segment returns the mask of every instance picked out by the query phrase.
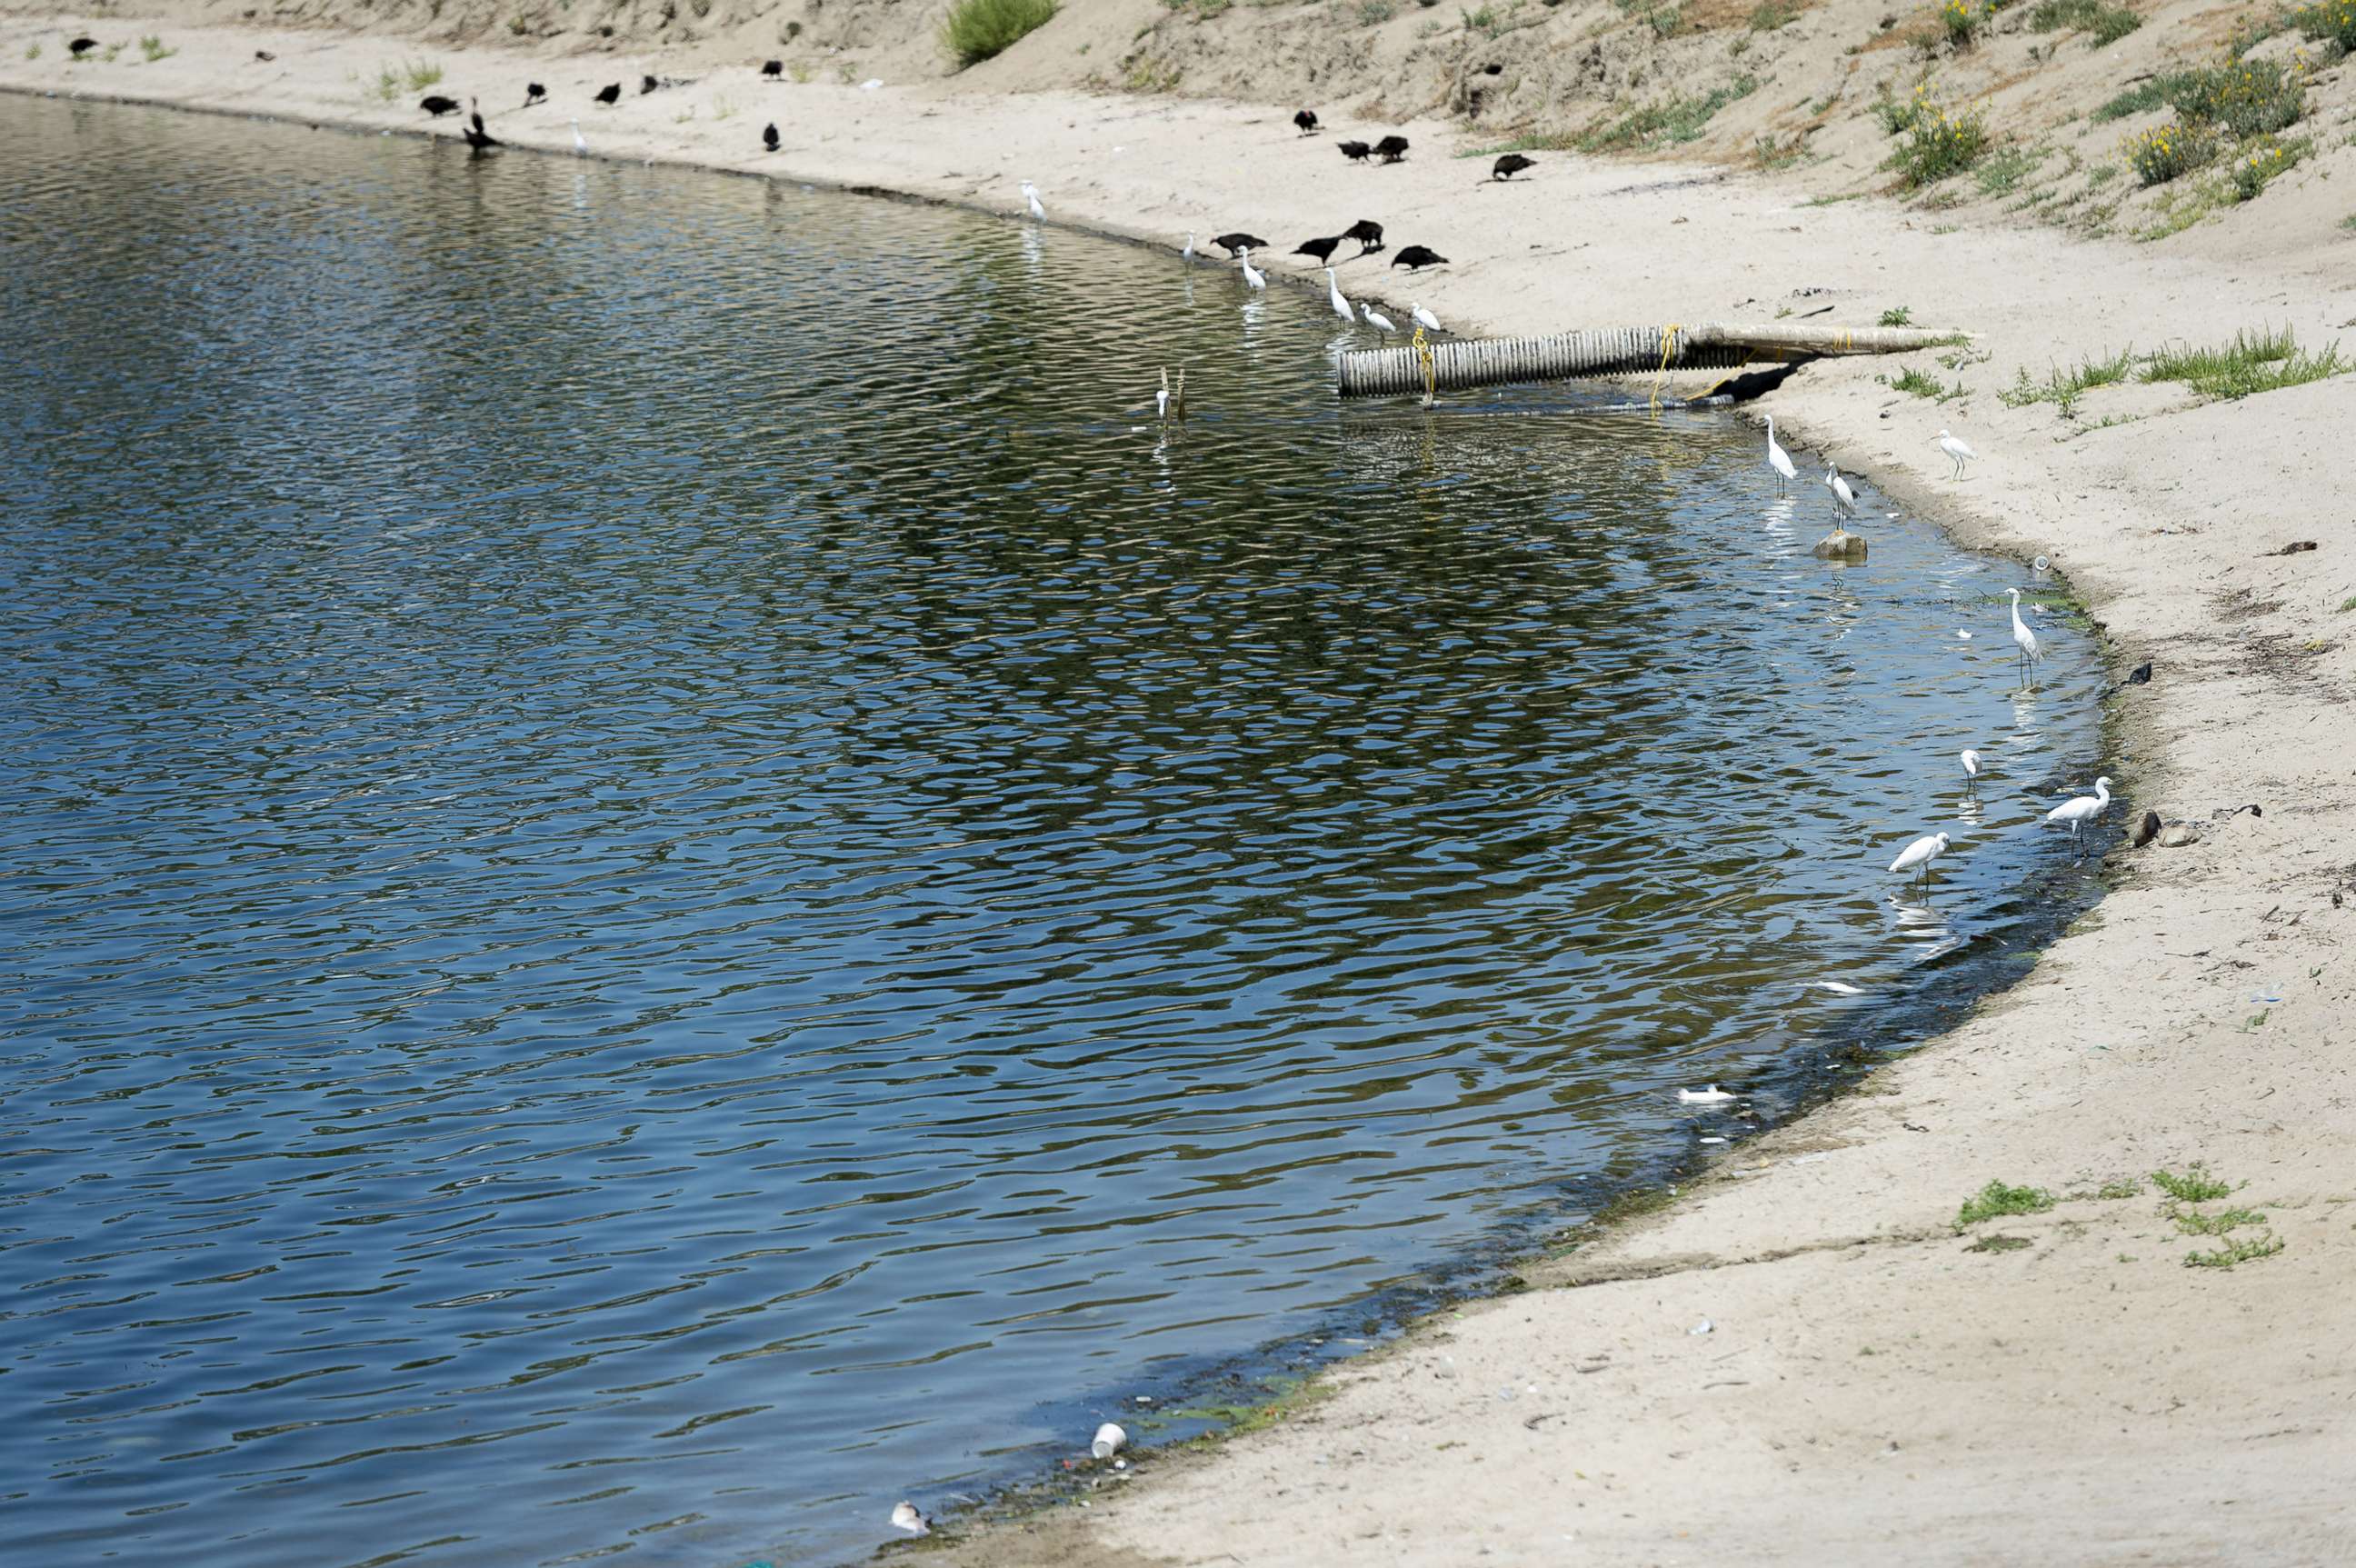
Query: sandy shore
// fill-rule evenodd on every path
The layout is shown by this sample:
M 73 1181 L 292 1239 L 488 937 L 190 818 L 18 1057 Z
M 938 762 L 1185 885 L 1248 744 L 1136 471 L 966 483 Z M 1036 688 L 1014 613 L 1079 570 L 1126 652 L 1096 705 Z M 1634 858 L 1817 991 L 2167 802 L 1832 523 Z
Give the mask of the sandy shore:
M 1160 243 L 1240 226 L 1290 242 L 1368 216 L 1455 261 L 1420 280 L 1355 263 L 1344 286 L 1481 331 L 1759 317 L 1829 304 L 1850 324 L 1891 308 L 1985 334 L 1970 363 L 1917 366 L 1968 392 L 1942 403 L 1890 391 L 1889 360 L 1815 365 L 1772 399 L 1782 427 L 1975 545 L 2051 556 L 2105 627 L 2124 668 L 2150 658 L 2155 677 L 2117 698 L 2125 822 L 2148 808 L 2199 830 L 2192 845 L 2118 853 L 2115 890 L 2012 991 L 1843 1101 L 1735 1150 L 1670 1207 L 1527 1273 L 1538 1289 L 1454 1312 L 1331 1378 L 1330 1397 L 1210 1456 L 1146 1458 L 1087 1509 L 1057 1509 L 950 1544 L 948 1559 L 975 1564 L 1811 1562 L 2296 1563 L 2356 1561 L 2356 978 L 2340 950 L 2356 915 L 2356 571 L 2335 445 L 2356 423 L 2356 377 L 2205 404 L 2173 385 L 2099 388 L 2068 420 L 2050 403 L 2006 408 L 1995 391 L 2057 361 L 2286 325 L 2320 347 L 2356 317 L 2340 242 L 2268 252 L 2265 229 L 2247 225 L 2172 251 L 2003 226 L 1952 229 L 1874 199 L 1813 206 L 1797 178 L 1547 155 L 1526 185 L 1486 186 L 1443 124 L 1407 124 L 1418 153 L 1395 169 L 1344 167 L 1323 140 L 1295 141 L 1283 108 L 1063 93 L 960 98 L 943 89 L 764 84 L 746 64 L 434 46 L 448 92 L 490 104 L 493 133 L 517 145 L 568 150 L 576 113 L 595 156 L 672 160 L 1015 211 L 1018 178 L 1037 180 L 1053 220 Z M 383 65 L 421 52 L 414 41 L 173 22 L 167 59 L 67 64 L 65 38 L 145 31 L 123 18 L 0 16 L 0 87 L 455 135 L 369 89 Z M 2186 1253 L 2221 1246 L 2167 1218 L 2148 1174 L 2202 1162 L 2233 1183 L 2282 1251 L 2228 1270 L 2186 1267 Z M 2059 1205 L 1956 1234 L 1957 1204 L 1993 1179 L 2051 1189 Z M 698 81 L 605 112 L 588 93 L 645 70 Z M 1959 484 L 1932 441 L 1945 424 L 1984 455 Z M 520 113 L 526 81 L 547 82 L 552 105 Z M 1901 843 L 1918 825 L 1875 822 L 1859 831 Z M 1976 1249 L 1995 1230 L 2026 1245 Z

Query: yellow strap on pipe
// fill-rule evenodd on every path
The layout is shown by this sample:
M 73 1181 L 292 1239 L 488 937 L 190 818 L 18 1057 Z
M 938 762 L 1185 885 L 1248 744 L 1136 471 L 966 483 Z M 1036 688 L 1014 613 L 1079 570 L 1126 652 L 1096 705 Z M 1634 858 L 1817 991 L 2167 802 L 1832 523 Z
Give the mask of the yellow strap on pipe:
M 1661 357 L 1650 399 L 1651 407 L 1657 413 L 1660 393 L 1665 379 L 1665 370 L 1674 349 L 1676 336 L 1679 329 L 1676 323 L 1662 328 Z

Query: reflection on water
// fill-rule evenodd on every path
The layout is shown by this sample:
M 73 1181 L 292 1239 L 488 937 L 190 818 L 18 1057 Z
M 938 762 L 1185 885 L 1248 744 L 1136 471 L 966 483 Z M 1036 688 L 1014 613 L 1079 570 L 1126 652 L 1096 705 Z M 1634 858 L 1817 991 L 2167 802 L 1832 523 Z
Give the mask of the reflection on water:
M 1906 522 L 1875 523 L 1869 566 L 1813 561 L 1821 496 L 1769 497 L 1756 435 L 1719 415 L 1587 416 L 1552 393 L 1468 399 L 1440 414 L 1330 401 L 1324 303 L 1067 234 L 738 181 L 92 106 L 5 102 L 0 495 L 6 497 L 5 788 L 8 1184 L 0 1204 L 9 1534 L 41 1562 L 129 1553 L 258 1564 L 839 1558 L 862 1550 L 902 1494 L 937 1505 L 1084 1440 L 1098 1411 L 1427 1275 L 1574 1183 L 1682 1147 L 1677 1082 L 1757 1082 L 1847 1030 L 1889 1044 L 1928 962 L 1950 998 L 1988 983 L 2038 934 L 2063 845 L 2033 824 L 2095 745 L 2091 650 L 2052 617 L 2041 691 L 2012 698 L 2003 589 L 2019 577 Z M 1880 874 L 1897 845 L 1945 823 L 1958 839 L 1926 901 Z M 1189 424 L 1144 422 L 1161 366 L 1189 368 Z M 1956 750 L 1990 757 L 1976 804 L 1959 803 Z

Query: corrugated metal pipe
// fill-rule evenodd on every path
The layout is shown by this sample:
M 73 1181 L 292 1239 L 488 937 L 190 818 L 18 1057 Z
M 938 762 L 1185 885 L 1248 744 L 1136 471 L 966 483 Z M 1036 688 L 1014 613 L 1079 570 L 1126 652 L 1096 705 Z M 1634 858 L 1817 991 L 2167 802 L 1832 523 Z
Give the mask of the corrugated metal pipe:
M 1968 333 L 1911 328 L 1844 328 L 1777 323 L 1752 325 L 1713 324 L 1609 328 L 1509 338 L 1443 338 L 1430 344 L 1431 386 L 1441 392 L 1547 380 L 1636 374 L 1672 369 L 1731 368 L 1757 359 L 1915 351 L 1966 340 Z M 1344 352 L 1338 363 L 1337 391 L 1344 398 L 1423 394 L 1428 378 L 1418 349 L 1409 346 Z

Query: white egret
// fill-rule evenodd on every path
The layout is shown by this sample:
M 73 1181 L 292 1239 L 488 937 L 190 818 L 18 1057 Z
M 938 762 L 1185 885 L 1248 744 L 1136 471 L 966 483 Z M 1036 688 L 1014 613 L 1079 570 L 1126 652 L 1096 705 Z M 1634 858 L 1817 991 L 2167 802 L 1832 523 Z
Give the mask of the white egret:
M 1194 232 L 1187 231 L 1185 244 L 1182 252 L 1182 263 L 1191 264 L 1194 258 Z
M 1718 1104 L 1733 1101 L 1738 1097 L 1730 1092 L 1719 1090 L 1714 1082 L 1705 1090 L 1680 1089 L 1676 1091 L 1679 1103 L 1693 1104 Z
M 1981 767 L 1980 754 L 1972 749 L 1965 749 L 1959 753 L 1959 759 L 1966 778 L 1967 790 L 1974 787 Z
M 1244 280 L 1251 289 L 1263 291 L 1266 287 L 1266 275 L 1252 267 L 1249 259 L 1249 247 L 1243 247 L 1237 253 Z
M 1445 331 L 1436 316 L 1418 303 L 1411 303 L 1410 318 L 1434 334 Z
M 1394 334 L 1397 329 L 1392 320 L 1375 310 L 1370 303 L 1361 302 L 1359 307 L 1365 322 L 1376 329 L 1378 333 L 1387 336 Z
M 1767 417 L 1767 450 L 1769 466 L 1778 476 L 1779 488 L 1796 479 L 1796 469 L 1790 456 L 1776 442 L 1772 415 Z
M 2103 813 L 2110 800 L 2110 780 L 2104 777 L 2097 779 L 2094 796 L 2074 798 L 2047 813 L 2047 822 L 2066 822 L 2071 829 L 2074 843 L 2082 846 L 2081 831 L 2083 824 L 2095 819 Z
M 891 1522 L 894 1528 L 912 1535 L 922 1536 L 929 1533 L 931 1524 L 911 1501 L 903 1500 L 894 1507 L 891 1516 Z
M 1927 890 L 1931 874 L 1931 863 L 1950 847 L 1951 841 L 1948 834 L 1944 832 L 1912 841 L 1893 861 L 1889 869 L 1894 874 L 1921 869 L 1924 886 Z
M 1329 304 L 1335 314 L 1346 324 L 1355 324 L 1356 317 L 1351 306 L 1339 289 L 1336 270 L 1330 266 L 1324 269 L 1329 280 Z
M 1954 462 L 1952 478 L 1960 479 L 1964 477 L 1965 466 L 1968 461 L 1976 460 L 1977 453 L 1963 441 L 1952 435 L 1948 430 L 1942 428 L 1935 438 L 1937 446 Z
M 1856 498 L 1850 487 L 1834 466 L 1829 466 L 1824 482 L 1832 490 L 1838 510 L 1854 516 L 1857 507 Z
M 2024 685 L 2033 677 L 2035 664 L 2041 656 L 2038 637 L 2022 620 L 2019 611 L 2020 591 L 2015 588 L 2010 590 L 2012 637 L 2022 660 Z
M 1155 396 L 1156 416 L 1158 420 L 1167 420 L 1171 394 L 1168 372 L 1165 366 L 1161 371 L 1161 383 Z
M 1021 193 L 1027 201 L 1029 213 L 1033 220 L 1044 220 L 1045 213 L 1033 183 L 1024 179 L 1020 186 Z
M 587 156 L 588 145 L 582 132 L 580 120 L 575 118 L 571 121 L 574 151 L 576 156 Z

